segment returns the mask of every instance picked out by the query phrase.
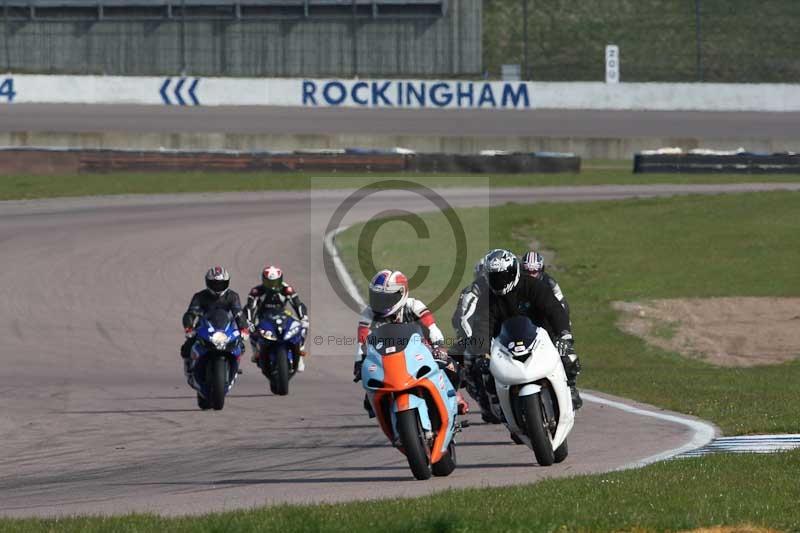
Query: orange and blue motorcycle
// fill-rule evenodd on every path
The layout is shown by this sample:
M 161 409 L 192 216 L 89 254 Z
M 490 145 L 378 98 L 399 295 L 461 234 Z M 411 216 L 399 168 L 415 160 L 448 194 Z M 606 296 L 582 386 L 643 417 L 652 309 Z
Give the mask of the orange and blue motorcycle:
M 415 324 L 385 324 L 373 330 L 366 344 L 366 355 L 361 368 L 363 385 L 381 428 L 393 445 L 406 455 L 411 471 L 416 479 L 423 480 L 435 476 L 447 476 L 456 468 L 456 451 L 454 435 L 460 427 L 457 421 L 457 395 L 455 389 L 425 343 L 420 328 Z

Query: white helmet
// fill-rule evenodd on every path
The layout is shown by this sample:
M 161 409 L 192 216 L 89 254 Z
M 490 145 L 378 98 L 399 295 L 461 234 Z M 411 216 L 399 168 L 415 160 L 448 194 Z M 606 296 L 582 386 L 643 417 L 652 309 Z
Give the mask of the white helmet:
M 392 271 L 387 269 L 379 271 L 372 279 L 369 288 L 369 306 L 376 315 L 383 317 L 391 316 L 395 314 L 405 305 L 408 295 L 408 282 L 406 277 L 401 271 Z

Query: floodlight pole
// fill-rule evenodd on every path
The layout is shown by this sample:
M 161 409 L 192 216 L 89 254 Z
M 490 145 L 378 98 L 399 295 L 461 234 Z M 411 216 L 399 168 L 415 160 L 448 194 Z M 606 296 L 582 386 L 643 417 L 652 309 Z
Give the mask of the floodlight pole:
M 7 72 L 11 72 L 11 60 L 10 56 L 9 35 L 10 30 L 8 10 L 8 0 L 3 0 L 4 29 L 4 45 L 6 60 L 6 68 Z
M 358 78 L 358 57 L 357 34 L 357 0 L 352 0 L 351 36 L 352 42 L 352 61 L 353 77 Z
M 695 0 L 696 31 L 696 78 L 698 82 L 703 82 L 702 50 L 702 31 L 701 24 L 702 20 L 701 15 L 701 0 Z
M 185 0 L 181 0 L 181 27 L 180 31 L 181 45 L 181 75 L 185 76 L 187 72 L 186 41 L 186 4 Z
M 523 50 L 522 73 L 522 80 L 528 80 L 529 43 L 528 34 L 528 0 L 521 0 L 522 6 L 523 36 Z

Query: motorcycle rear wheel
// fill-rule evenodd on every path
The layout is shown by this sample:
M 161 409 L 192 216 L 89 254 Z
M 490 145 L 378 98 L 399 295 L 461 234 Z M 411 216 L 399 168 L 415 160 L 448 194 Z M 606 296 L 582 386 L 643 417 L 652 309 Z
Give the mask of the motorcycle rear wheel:
M 554 453 L 549 432 L 544 422 L 542 403 L 542 398 L 539 392 L 524 397 L 520 400 L 524 410 L 525 429 L 527 434 L 531 441 L 532 446 L 536 459 L 540 466 L 549 466 L 553 464 L 555 460 Z
M 415 478 L 419 480 L 426 480 L 430 478 L 432 474 L 429 454 L 419 421 L 417 411 L 414 409 L 410 410 L 397 412 L 397 429 L 401 444 L 405 452 L 409 466 Z
M 207 410 L 211 408 L 211 406 L 209 402 L 198 393 L 197 394 L 197 403 L 199 408 L 203 410 Z

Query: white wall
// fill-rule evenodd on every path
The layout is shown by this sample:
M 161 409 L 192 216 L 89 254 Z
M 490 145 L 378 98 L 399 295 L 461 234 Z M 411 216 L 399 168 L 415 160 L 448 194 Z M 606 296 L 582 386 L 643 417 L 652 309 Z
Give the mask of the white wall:
M 627 83 L 613 84 L 577 82 L 573 83 L 456 81 L 448 80 L 342 80 L 186 78 L 178 92 L 186 105 L 194 105 L 191 88 L 199 105 L 261 105 L 284 106 L 423 108 L 548 109 L 689 110 L 725 111 L 800 111 L 800 85 L 766 84 L 703 84 Z M 0 104 L 31 103 L 121 104 L 165 105 L 160 92 L 162 88 L 173 105 L 180 105 L 175 93 L 181 78 L 161 78 L 137 77 L 7 75 L 0 74 Z

